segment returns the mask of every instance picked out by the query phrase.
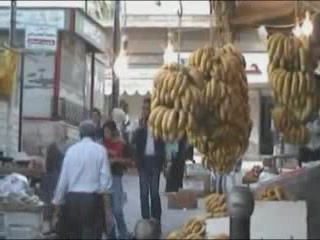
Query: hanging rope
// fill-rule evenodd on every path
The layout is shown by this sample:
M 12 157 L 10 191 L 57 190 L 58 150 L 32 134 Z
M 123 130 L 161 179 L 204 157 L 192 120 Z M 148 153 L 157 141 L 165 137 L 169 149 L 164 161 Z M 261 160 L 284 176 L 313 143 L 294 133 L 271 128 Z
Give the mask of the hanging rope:
M 180 67 L 181 63 L 180 65 L 181 62 L 181 33 L 182 21 L 183 11 L 183 7 L 182 0 L 179 0 L 179 8 L 177 12 L 178 18 L 178 63 Z
M 209 22 L 209 43 L 212 48 L 213 46 L 213 37 L 214 33 L 213 22 L 213 0 L 209 0 L 210 9 Z

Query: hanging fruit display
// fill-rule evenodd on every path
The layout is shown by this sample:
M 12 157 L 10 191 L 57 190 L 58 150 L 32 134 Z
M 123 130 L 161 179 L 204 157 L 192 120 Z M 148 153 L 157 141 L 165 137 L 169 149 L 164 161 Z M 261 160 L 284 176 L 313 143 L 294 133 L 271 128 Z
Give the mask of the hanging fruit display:
M 0 96 L 3 96 L 8 97 L 12 95 L 14 91 L 17 78 L 18 55 L 18 54 L 12 50 L 8 49 L 9 50 L 1 51 L 0 54 L 0 66 L 1 64 L 0 73 Z
M 183 66 L 179 66 L 178 64 L 165 64 L 158 72 L 154 80 L 154 86 L 152 94 L 151 111 L 149 118 L 149 124 L 156 138 L 161 138 L 166 141 L 173 141 L 178 140 L 185 136 L 187 129 L 191 130 L 194 124 L 194 115 L 200 103 L 201 95 L 200 89 L 202 84 L 201 77 L 197 78 L 192 76 L 194 75 L 201 74 Z
M 252 122 L 250 118 L 250 111 L 247 80 L 245 70 L 245 60 L 241 53 L 231 44 L 227 44 L 220 48 L 202 48 L 197 50 L 192 53 L 189 59 L 189 66 L 195 68 L 203 74 L 204 87 L 201 92 L 200 106 L 201 110 L 197 112 L 194 128 L 192 131 L 188 131 L 188 138 L 192 143 L 205 157 L 205 165 L 210 169 L 223 174 L 229 173 L 238 159 L 244 154 L 247 149 L 252 126 Z
M 298 38 L 294 36 L 287 36 L 281 33 L 275 33 L 269 37 L 267 47 L 269 56 L 268 75 L 276 108 L 273 109 L 272 116 L 275 128 L 282 134 L 285 142 L 291 144 L 305 144 L 309 141 L 310 135 L 306 126 L 315 111 L 319 109 L 319 97 L 318 88 L 314 74 L 314 70 L 315 66 L 312 61 L 311 53 L 307 39 L 302 37 Z
M 179 140 L 186 135 L 190 143 L 194 145 L 204 157 L 203 163 L 207 168 L 220 174 L 228 174 L 247 149 L 252 126 L 252 122 L 250 118 L 250 112 L 248 92 L 248 85 L 245 70 L 245 60 L 241 53 L 231 44 L 219 44 L 232 41 L 231 27 L 228 20 L 235 4 L 230 1 L 210 1 L 210 6 L 214 9 L 216 23 L 219 25 L 216 42 L 220 47 L 206 47 L 195 50 L 189 58 L 188 67 L 175 64 L 165 65 L 161 68 L 154 80 L 154 87 L 152 95 L 152 104 L 149 122 L 155 137 L 160 137 L 167 141 Z M 209 39 L 212 44 L 213 39 Z
M 244 154 L 248 146 L 252 123 L 250 116 L 250 109 L 248 101 L 248 86 L 245 71 L 245 60 L 241 53 L 230 43 L 221 48 L 210 48 L 210 47 L 199 49 L 192 53 L 189 59 L 189 67 L 180 66 L 176 64 L 164 65 L 157 74 L 154 80 L 154 87 L 152 95 L 151 113 L 149 118 L 149 122 L 155 137 L 159 137 L 167 141 L 172 141 L 180 139 L 187 134 L 189 140 L 205 157 L 205 165 L 210 169 L 220 173 L 229 173 L 238 159 Z

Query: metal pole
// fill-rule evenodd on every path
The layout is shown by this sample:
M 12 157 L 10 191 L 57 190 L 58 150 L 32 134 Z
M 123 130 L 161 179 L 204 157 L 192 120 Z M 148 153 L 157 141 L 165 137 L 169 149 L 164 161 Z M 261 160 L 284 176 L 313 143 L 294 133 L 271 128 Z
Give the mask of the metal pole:
M 14 98 L 14 94 L 12 94 L 12 95 L 8 100 L 8 107 L 6 123 L 7 128 L 6 133 L 6 155 L 9 156 L 11 151 L 10 149 L 11 143 L 11 138 L 12 120 L 11 122 L 12 109 Z M 12 49 L 15 45 L 15 41 L 16 25 L 16 10 L 17 6 L 16 4 L 16 0 L 11 0 L 10 11 L 10 19 L 9 38 L 9 45 Z
M 15 43 L 16 24 L 16 6 L 17 8 L 16 0 L 11 0 L 10 13 L 10 24 L 9 37 L 9 41 L 10 47 L 14 47 Z
M 86 14 L 88 11 L 88 0 L 85 0 L 85 4 L 84 9 Z
M 120 0 L 116 0 L 115 2 L 114 15 L 113 36 L 113 66 L 118 55 L 120 48 L 121 31 L 120 20 L 120 5 L 121 1 Z M 116 75 L 114 71 L 114 69 L 112 69 L 112 89 L 111 104 L 111 108 L 109 108 L 109 113 L 111 113 L 112 109 L 118 106 L 119 92 L 119 79 Z
M 230 240 L 239 239 L 250 239 L 250 219 L 254 209 L 254 198 L 252 193 L 248 187 L 236 186 L 232 190 L 228 196 L 228 210 L 230 217 Z
M 20 83 L 19 88 L 20 86 L 19 93 L 19 116 L 18 141 L 18 151 L 21 152 L 22 150 L 22 131 L 23 113 L 23 107 L 24 89 L 24 67 L 25 59 L 24 52 L 21 56 L 20 64 Z

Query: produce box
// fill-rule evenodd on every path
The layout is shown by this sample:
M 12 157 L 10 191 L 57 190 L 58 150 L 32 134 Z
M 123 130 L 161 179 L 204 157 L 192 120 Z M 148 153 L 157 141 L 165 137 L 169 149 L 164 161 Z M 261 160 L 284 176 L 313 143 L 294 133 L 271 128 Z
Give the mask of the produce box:
M 0 210 L 0 239 L 41 239 L 41 234 L 43 222 L 43 216 L 42 211 L 37 210 L 33 212 L 31 211 L 26 212 L 20 211 L 14 211 L 11 209 L 10 211 L 6 211 Z
M 197 195 L 194 191 L 190 190 L 180 190 L 180 191 L 175 193 L 171 193 L 167 194 L 168 200 L 168 209 L 194 209 L 198 208 L 198 204 Z
M 202 166 L 202 164 L 198 163 L 187 163 L 185 169 L 185 175 L 186 177 L 195 176 L 203 176 L 210 175 L 210 171 Z
M 197 196 L 198 197 L 202 197 L 206 195 L 210 192 L 210 175 L 206 175 L 202 176 L 199 176 L 185 177 L 183 181 L 183 189 L 193 191 Z
M 305 201 L 273 201 L 275 202 L 267 201 L 256 201 L 254 212 L 251 218 L 251 239 L 307 239 L 307 209 Z M 214 219 L 208 219 L 206 223 L 207 236 L 212 236 L 224 233 L 229 234 L 229 218 L 218 218 Z

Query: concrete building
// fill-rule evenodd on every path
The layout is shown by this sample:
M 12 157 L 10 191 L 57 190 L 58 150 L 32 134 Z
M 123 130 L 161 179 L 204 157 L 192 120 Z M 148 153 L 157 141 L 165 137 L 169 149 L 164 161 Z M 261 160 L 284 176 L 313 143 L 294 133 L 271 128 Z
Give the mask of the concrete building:
M 65 125 L 71 138 L 77 138 L 78 134 L 74 127 L 83 119 L 87 117 L 88 110 L 93 107 L 104 108 L 104 73 L 106 65 L 105 59 L 99 55 L 105 51 L 107 42 L 106 35 L 102 26 L 78 8 L 50 8 L 18 7 L 17 14 L 17 23 L 16 46 L 22 53 L 21 70 L 18 79 L 23 81 L 24 86 L 23 97 L 23 125 L 22 130 L 23 150 L 30 154 L 41 154 L 49 143 L 53 141 L 56 136 L 56 126 L 60 124 Z M 11 136 L 10 153 L 14 155 L 17 150 L 17 115 L 19 103 L 17 96 L 14 108 L 11 126 L 1 126 L 1 130 L 11 128 Z M 0 45 L 7 41 L 10 15 L 9 8 L 0 7 Z M 50 49 L 42 47 L 38 48 L 34 45 L 30 48 L 29 43 L 40 42 L 49 42 L 53 44 Z M 6 105 L 1 103 L 0 114 L 6 115 Z M 0 139 L 6 139 L 2 130 Z M 41 27 L 41 36 L 36 34 Z M 3 150 L 5 143 L 1 143 Z M 51 33 L 46 35 L 43 33 Z

